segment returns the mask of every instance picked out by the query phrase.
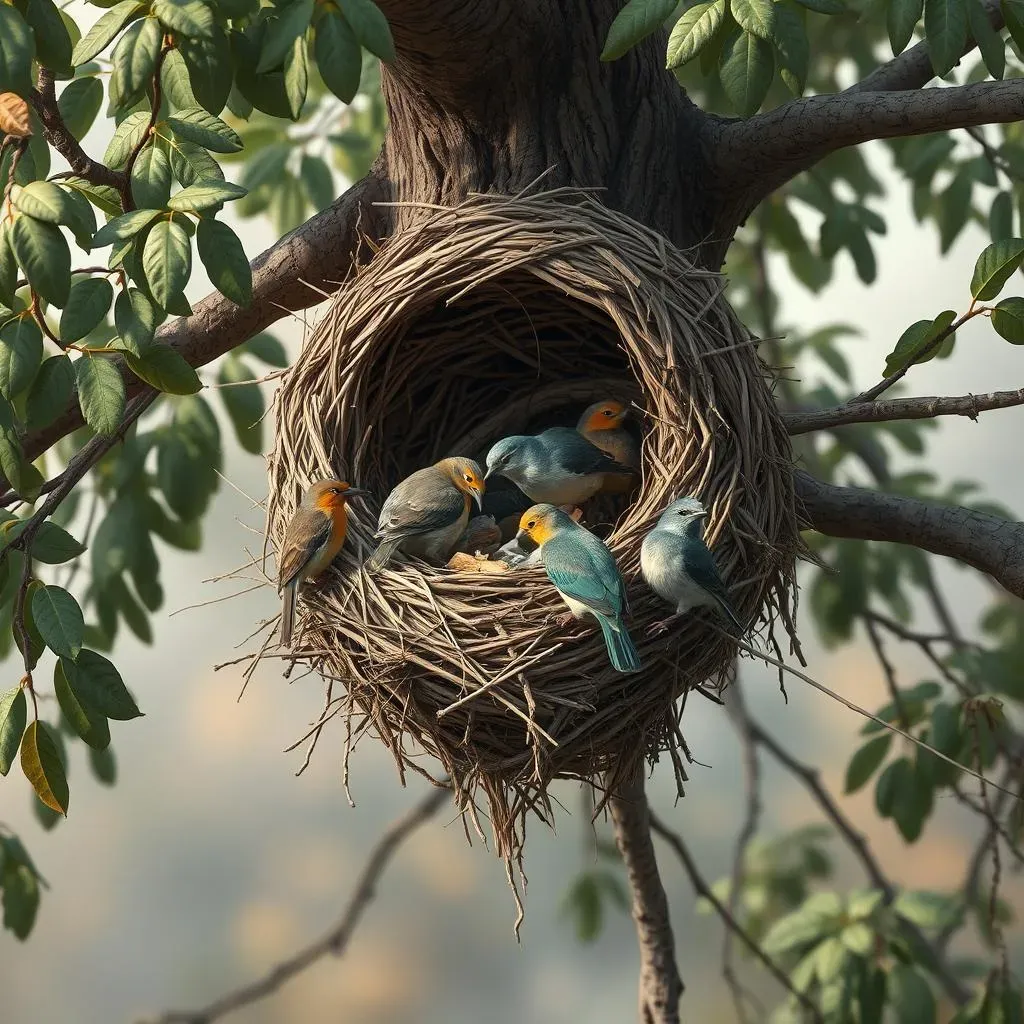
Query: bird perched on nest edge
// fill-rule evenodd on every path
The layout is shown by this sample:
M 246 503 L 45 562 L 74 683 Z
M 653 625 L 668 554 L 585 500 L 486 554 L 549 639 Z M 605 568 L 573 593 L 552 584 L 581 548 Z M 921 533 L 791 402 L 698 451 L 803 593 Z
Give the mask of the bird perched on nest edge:
M 625 588 L 612 553 L 600 539 L 573 521 L 570 515 L 550 504 L 542 503 L 529 508 L 522 516 L 519 531 L 539 545 L 544 566 L 548 576 L 574 617 L 578 619 L 588 614 L 596 618 L 601 629 L 611 664 L 620 673 L 631 673 L 641 670 L 640 659 L 623 621 L 626 605 Z
M 654 529 L 645 537 L 641 547 L 641 569 L 645 580 L 658 595 L 676 607 L 674 614 L 650 627 L 652 633 L 663 632 L 677 618 L 693 608 L 701 606 L 713 607 L 743 635 L 745 629 L 731 604 L 728 590 L 719 573 L 713 557 L 704 540 L 702 522 L 707 513 L 700 501 L 692 497 L 683 497 L 671 503 L 664 511 Z
M 287 528 L 279 559 L 279 573 L 278 590 L 284 592 L 282 607 L 281 644 L 290 645 L 298 591 L 303 581 L 318 576 L 327 569 L 344 544 L 348 523 L 347 501 L 352 497 L 366 497 L 370 492 L 341 480 L 327 479 L 315 482 L 308 489 Z
M 477 463 L 467 458 L 455 457 L 445 459 L 413 473 L 394 488 L 382 507 L 375 536 L 379 539 L 379 546 L 364 564 L 368 573 L 375 573 L 385 568 L 399 551 L 440 564 L 445 562 L 467 529 L 471 504 L 475 501 L 481 509 L 486 487 L 481 469 Z
M 553 427 L 537 435 L 515 435 L 502 439 L 493 445 L 487 455 L 487 476 L 502 476 L 512 481 L 533 501 L 555 505 L 581 505 L 607 486 L 611 478 L 633 478 L 633 471 L 614 460 L 572 428 Z

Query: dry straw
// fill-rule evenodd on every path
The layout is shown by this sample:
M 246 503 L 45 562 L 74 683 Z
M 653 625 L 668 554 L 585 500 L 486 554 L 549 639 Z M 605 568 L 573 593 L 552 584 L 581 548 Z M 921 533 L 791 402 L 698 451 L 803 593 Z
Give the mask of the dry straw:
M 668 751 L 680 783 L 685 778 L 680 696 L 700 684 L 722 686 L 737 650 L 705 611 L 691 615 L 667 637 L 647 638 L 647 627 L 670 611 L 646 589 L 639 574 L 639 545 L 665 505 L 680 494 L 697 494 L 709 509 L 708 534 L 740 615 L 760 622 L 767 640 L 777 619 L 792 636 L 793 566 L 798 544 L 789 444 L 753 343 L 722 296 L 722 278 L 697 268 L 656 233 L 606 208 L 588 193 L 563 189 L 525 197 L 474 195 L 455 208 L 420 208 L 418 224 L 394 236 L 339 290 L 277 395 L 279 435 L 270 470 L 269 533 L 276 547 L 303 488 L 317 477 L 338 476 L 373 490 L 379 500 L 354 507 L 348 543 L 332 570 L 305 597 L 296 654 L 328 680 L 328 705 L 348 718 L 345 762 L 352 739 L 367 731 L 388 746 L 400 768 L 427 773 L 431 755 L 451 778 L 461 806 L 479 832 L 478 807 L 489 814 L 497 851 L 509 861 L 521 855 L 527 813 L 551 819 L 546 787 L 553 778 L 614 779 Z M 634 401 L 646 431 L 643 486 L 607 538 L 628 585 L 632 613 L 628 623 L 646 667 L 641 675 L 621 676 L 610 670 L 600 632 L 588 625 L 559 628 L 553 620 L 564 608 L 541 568 L 494 576 L 401 563 L 371 579 L 359 567 L 371 550 L 379 505 L 400 477 L 447 454 L 481 457 L 498 437 L 574 421 L 587 403 L 612 393 Z

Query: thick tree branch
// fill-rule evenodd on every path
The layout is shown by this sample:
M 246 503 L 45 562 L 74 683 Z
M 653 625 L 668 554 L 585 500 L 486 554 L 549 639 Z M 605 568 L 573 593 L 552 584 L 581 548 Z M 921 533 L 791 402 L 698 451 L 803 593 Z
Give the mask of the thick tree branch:
M 853 91 L 794 100 L 763 114 L 729 124 L 720 132 L 716 149 L 716 166 L 723 179 L 719 187 L 755 190 L 759 199 L 836 150 L 878 139 L 911 136 L 990 123 L 1014 122 L 1024 118 L 1024 80 L 1017 79 L 911 92 Z
M 652 841 L 650 813 L 644 789 L 643 768 L 640 764 L 633 777 L 619 782 L 609 802 L 618 847 L 627 870 L 633 896 L 632 914 L 636 925 L 640 950 L 639 1024 L 679 1024 L 679 1002 L 683 989 L 675 959 L 674 938 L 669 919 L 667 900 L 660 878 Z
M 392 824 L 380 838 L 370 854 L 354 892 L 336 926 L 324 936 L 279 964 L 263 977 L 221 997 L 202 1009 L 191 1011 L 170 1011 L 153 1020 L 153 1024 L 207 1024 L 273 994 L 294 977 L 328 955 L 339 956 L 344 952 L 363 913 L 376 894 L 376 887 L 391 859 L 405 840 L 440 809 L 449 792 L 448 788 L 439 788 L 431 792 L 408 812 Z
M 950 506 L 853 487 L 842 487 L 822 482 L 799 470 L 793 478 L 804 521 L 808 527 L 830 536 L 853 539 L 886 541 L 907 544 L 961 561 L 990 576 L 1007 590 L 1019 597 L 1024 597 L 1024 525 L 960 506 Z
M 386 180 L 378 172 L 371 172 L 327 209 L 293 231 L 253 261 L 253 300 L 247 308 L 239 307 L 219 293 L 213 293 L 195 304 L 193 316 L 173 319 L 158 331 L 157 339 L 173 347 L 195 368 L 213 361 L 294 310 L 299 310 L 320 302 L 349 273 L 360 248 L 361 233 L 374 240 L 386 233 L 386 212 L 373 209 L 372 204 L 391 197 Z M 77 397 L 57 420 L 41 430 L 30 433 L 22 440 L 27 459 L 34 460 L 61 438 L 84 424 Z M 124 368 L 128 397 L 152 390 Z
M 1014 391 L 993 392 L 981 395 L 947 396 L 932 396 L 850 404 L 830 408 L 784 413 L 784 421 L 791 436 L 858 423 L 913 419 L 929 419 L 945 415 L 960 415 L 975 420 L 980 412 L 1024 405 L 1024 388 Z

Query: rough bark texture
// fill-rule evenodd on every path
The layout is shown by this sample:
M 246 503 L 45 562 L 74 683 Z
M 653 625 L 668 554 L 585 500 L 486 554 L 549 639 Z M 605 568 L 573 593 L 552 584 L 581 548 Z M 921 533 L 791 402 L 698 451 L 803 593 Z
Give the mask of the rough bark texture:
M 641 768 L 634 777 L 620 783 L 609 804 L 615 828 L 617 845 L 626 867 L 633 897 L 632 914 L 636 925 L 640 951 L 639 1018 L 641 1024 L 679 1024 L 679 1000 L 683 990 L 675 959 L 674 937 L 669 919 L 667 900 L 661 881 L 652 840 L 650 816 Z

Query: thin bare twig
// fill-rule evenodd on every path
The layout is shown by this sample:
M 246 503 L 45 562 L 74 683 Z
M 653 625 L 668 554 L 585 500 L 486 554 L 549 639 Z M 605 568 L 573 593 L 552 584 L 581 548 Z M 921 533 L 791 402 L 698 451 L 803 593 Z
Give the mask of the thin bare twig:
M 276 966 L 261 978 L 221 997 L 202 1009 L 191 1011 L 171 1011 L 151 1020 L 151 1024 L 207 1024 L 273 994 L 287 982 L 327 955 L 340 956 L 345 950 L 359 921 L 375 894 L 376 887 L 391 859 L 405 840 L 421 825 L 434 816 L 450 792 L 446 786 L 431 792 L 408 812 L 394 822 L 382 835 L 368 857 L 354 891 L 337 924 L 325 935 Z
M 804 994 L 795 989 L 786 974 L 737 921 L 728 907 L 720 901 L 701 874 L 693 857 L 681 837 L 667 827 L 655 813 L 650 812 L 650 828 L 670 845 L 679 858 L 697 894 L 708 901 L 719 916 L 728 931 L 738 937 L 750 951 L 767 969 L 777 981 L 803 1005 L 818 1023 L 823 1019 L 818 1007 Z

